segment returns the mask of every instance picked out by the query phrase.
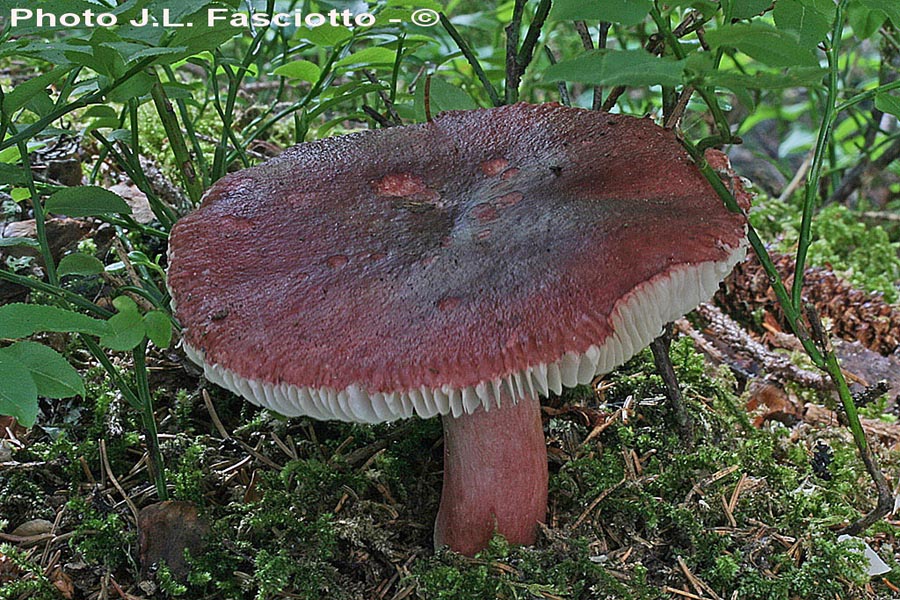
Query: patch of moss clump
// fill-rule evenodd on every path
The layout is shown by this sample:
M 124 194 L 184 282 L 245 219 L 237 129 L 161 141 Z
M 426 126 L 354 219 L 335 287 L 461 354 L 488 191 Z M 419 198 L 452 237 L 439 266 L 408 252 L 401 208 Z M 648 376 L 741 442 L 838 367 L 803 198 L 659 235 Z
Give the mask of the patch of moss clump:
M 420 598 L 665 598 L 665 586 L 689 590 L 681 563 L 722 598 L 769 599 L 803 598 L 809 600 L 864 597 L 867 580 L 862 556 L 848 545 L 836 543 L 835 526 L 855 519 L 869 483 L 851 445 L 838 435 L 830 442 L 835 454 L 828 482 L 814 476 L 803 440 L 789 440 L 789 430 L 779 424 L 761 429 L 750 427 L 732 377 L 712 369 L 687 338 L 674 341 L 670 352 L 694 426 L 691 440 L 675 427 L 650 351 L 644 351 L 604 381 L 604 405 L 592 407 L 610 413 L 630 396 L 633 409 L 627 423 L 616 422 L 588 444 L 569 446 L 569 458 L 551 467 L 551 519 L 554 524 L 534 548 L 508 548 L 496 541 L 473 561 L 445 552 L 417 564 L 411 578 Z M 568 431 L 555 416 L 550 433 Z M 582 427 L 575 432 L 585 438 L 588 430 Z

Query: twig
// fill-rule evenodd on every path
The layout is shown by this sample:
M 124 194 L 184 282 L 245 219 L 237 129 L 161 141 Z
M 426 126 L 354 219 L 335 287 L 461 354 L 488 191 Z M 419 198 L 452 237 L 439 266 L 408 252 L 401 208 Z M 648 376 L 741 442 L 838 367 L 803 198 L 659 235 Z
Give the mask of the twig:
M 888 221 L 891 222 L 900 222 L 900 213 L 895 213 L 879 211 L 865 211 L 867 212 L 862 212 L 860 216 L 867 219 Z
M 597 46 L 599 50 L 607 48 L 608 33 L 611 27 L 611 22 L 600 22 L 598 28 L 599 29 Z M 592 103 L 592 110 L 598 110 L 602 107 L 603 86 L 601 85 L 594 86 L 594 95 Z
M 395 124 L 376 111 L 376 110 L 369 106 L 364 104 L 361 108 L 364 113 L 375 121 L 379 125 L 385 128 L 393 127 Z
M 431 81 L 432 75 L 428 73 L 425 78 L 424 87 L 423 99 L 426 122 L 431 123 L 433 120 L 431 110 L 430 93 L 431 85 Z
M 223 425 L 218 416 L 207 390 L 203 389 L 201 393 L 205 406 L 210 416 L 215 427 L 223 439 L 228 440 L 232 438 Z
M 847 200 L 851 194 L 859 188 L 863 180 L 863 175 L 867 173 L 875 173 L 883 171 L 891 163 L 900 157 L 900 139 L 893 142 L 878 158 L 870 162 L 867 155 L 845 175 L 839 186 L 827 201 L 830 203 L 842 203 Z
M 575 29 L 581 39 L 583 48 L 587 51 L 592 51 L 595 47 L 586 23 L 583 21 L 579 20 L 574 22 Z M 599 110 L 603 107 L 602 90 L 602 86 L 596 84 L 593 88 L 592 110 Z M 609 28 L 609 23 L 600 23 L 601 29 L 599 39 L 601 43 L 601 48 L 605 47 L 606 39 L 606 34 Z M 603 28 L 604 24 L 606 27 L 605 31 Z
M 106 447 L 105 440 L 101 439 L 100 442 L 100 451 L 102 462 L 109 478 L 113 485 L 123 498 L 131 511 L 135 520 L 135 523 L 139 522 L 138 510 L 115 476 L 109 462 Z
M 708 593 L 714 600 L 721 600 L 721 598 L 706 584 L 695 575 L 691 571 L 682 557 L 678 556 L 676 560 L 683 573 L 698 594 Z
M 514 0 L 513 12 L 510 23 L 505 28 L 506 37 L 505 86 L 505 100 L 507 104 L 512 104 L 517 100 L 518 94 L 518 87 L 521 74 L 518 67 L 517 60 L 519 41 L 521 22 L 524 11 L 526 0 Z
M 500 106 L 503 104 L 496 90 L 485 73 L 478 60 L 468 44 L 444 14 L 440 13 L 439 18 L 442 25 L 465 57 L 490 98 L 493 106 Z
M 604 422 L 594 427 L 582 442 L 582 445 L 586 445 L 592 440 L 599 435 L 622 416 L 622 409 L 619 408 L 605 419 Z
M 571 106 L 571 102 L 566 85 L 566 81 L 557 81 L 557 87 L 561 103 L 566 106 Z M 544 51 L 551 65 L 556 64 L 556 59 L 549 46 L 544 45 Z
M 532 60 L 535 47 L 551 7 L 551 0 L 540 0 L 534 16 L 529 26 L 524 39 L 516 57 L 516 61 L 519 79 Z M 516 85 L 516 98 L 518 98 L 518 79 Z
M 673 129 L 678 126 L 683 116 L 692 95 L 695 89 L 692 85 L 686 85 L 679 96 L 677 101 L 666 121 L 664 125 L 665 129 Z
M 522 75 L 532 60 L 535 47 L 549 12 L 551 4 L 550 0 L 541 0 L 537 8 L 520 47 L 517 50 L 522 14 L 525 4 L 525 0 L 515 0 L 513 17 L 509 25 L 506 29 L 507 37 L 506 85 L 505 91 L 506 103 L 513 103 L 518 101 L 518 90 Z
M 741 467 L 738 465 L 733 465 L 722 469 L 699 482 L 693 485 L 691 489 L 685 498 L 684 503 L 688 503 L 694 495 L 698 494 L 702 496 L 704 494 L 703 489 L 707 486 L 720 480 L 736 471 Z
M 782 191 L 778 198 L 778 202 L 786 202 L 802 184 L 805 181 L 806 175 L 812 163 L 814 155 L 814 151 L 810 151 L 803 161 L 792 179 Z
M 664 586 L 663 591 L 667 593 L 674 594 L 678 595 L 691 600 L 706 600 L 701 596 L 696 595 L 689 592 L 668 586 Z
M 400 125 L 402 122 L 400 117 L 396 111 L 394 104 L 383 89 L 378 89 L 376 92 L 384 104 L 390 118 L 390 119 L 394 125 Z M 376 84 L 380 83 L 374 73 L 368 70 L 363 70 L 363 74 L 371 83 Z
M 580 38 L 584 49 L 589 51 L 594 49 L 594 44 L 585 21 L 581 20 L 576 20 L 574 23 L 574 27 Z
M 623 477 L 620 481 L 611 487 L 605 490 L 596 498 L 591 503 L 579 516 L 571 526 L 571 529 L 577 529 L 596 507 L 601 502 L 625 483 L 627 479 Z
M 830 391 L 834 389 L 833 383 L 821 374 L 798 367 L 786 356 L 773 352 L 754 339 L 730 317 L 711 304 L 703 303 L 695 311 L 704 320 L 715 338 L 721 341 L 727 346 L 733 348 L 736 352 L 745 354 L 761 365 L 764 371 L 777 380 L 795 382 L 807 388 L 823 391 Z
M 672 331 L 672 324 L 670 323 L 665 326 L 663 333 L 650 344 L 657 370 L 662 378 L 666 389 L 666 395 L 675 417 L 676 423 L 682 434 L 687 447 L 692 446 L 693 436 L 691 419 L 685 408 L 683 399 L 669 353 Z

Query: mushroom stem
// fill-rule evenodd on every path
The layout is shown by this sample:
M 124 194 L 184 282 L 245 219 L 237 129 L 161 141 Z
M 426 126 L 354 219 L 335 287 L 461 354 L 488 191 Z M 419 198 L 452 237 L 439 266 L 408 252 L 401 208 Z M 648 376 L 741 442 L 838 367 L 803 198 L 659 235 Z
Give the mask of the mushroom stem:
M 448 416 L 442 417 L 444 436 L 444 475 L 441 502 L 435 525 L 435 547 L 449 546 L 452 550 L 471 556 L 486 547 L 495 531 L 514 544 L 533 544 L 538 523 L 546 517 L 548 472 L 546 449 L 538 399 L 527 397 L 514 404 L 507 394 L 501 398 L 501 408 L 493 407 L 488 411 L 478 408 L 475 413 L 455 418 Z

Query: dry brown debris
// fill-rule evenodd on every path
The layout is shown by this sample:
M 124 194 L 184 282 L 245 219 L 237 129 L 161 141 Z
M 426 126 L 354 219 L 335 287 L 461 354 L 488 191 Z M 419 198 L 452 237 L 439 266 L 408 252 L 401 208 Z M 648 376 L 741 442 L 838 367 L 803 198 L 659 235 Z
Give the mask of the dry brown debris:
M 884 301 L 880 294 L 863 291 L 855 288 L 828 269 L 816 267 L 806 269 L 804 299 L 814 305 L 820 317 L 831 321 L 831 334 L 849 341 L 857 340 L 869 349 L 884 355 L 888 355 L 898 351 L 900 344 L 900 310 Z M 724 283 L 724 289 L 716 297 L 716 302 L 741 323 L 753 323 L 753 313 L 761 308 L 773 318 L 765 323 L 784 332 L 789 329 L 766 274 L 755 255 L 751 254 L 747 259 L 738 265 Z M 794 275 L 794 260 L 791 255 L 772 253 L 772 258 L 781 277 L 788 289 Z

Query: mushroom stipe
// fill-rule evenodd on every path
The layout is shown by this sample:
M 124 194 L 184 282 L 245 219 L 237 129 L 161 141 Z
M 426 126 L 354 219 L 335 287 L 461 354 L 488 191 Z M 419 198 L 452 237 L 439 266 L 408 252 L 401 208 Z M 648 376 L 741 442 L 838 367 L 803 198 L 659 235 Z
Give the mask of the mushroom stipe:
M 746 217 L 728 211 L 671 132 L 643 119 L 558 106 L 519 104 L 497 108 L 442 113 L 428 123 L 353 134 L 297 145 L 263 164 L 224 177 L 207 192 L 199 209 L 177 222 L 170 237 L 169 286 L 184 332 L 184 348 L 211 381 L 283 415 L 365 422 L 443 415 L 445 436 L 445 479 L 435 541 L 470 555 L 484 547 L 495 529 L 515 543 L 531 543 L 546 510 L 547 465 L 538 399 L 612 370 L 655 339 L 665 325 L 709 298 L 746 251 Z

